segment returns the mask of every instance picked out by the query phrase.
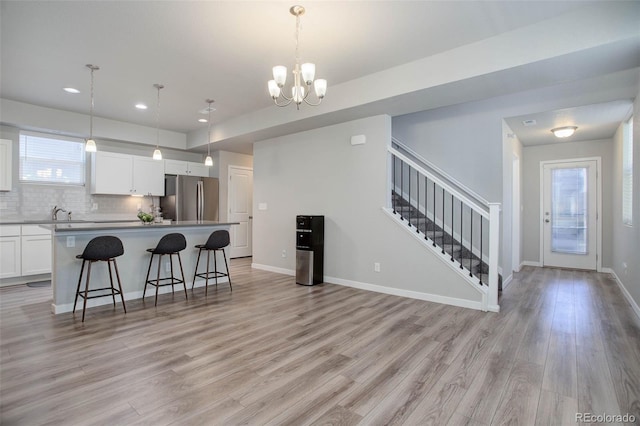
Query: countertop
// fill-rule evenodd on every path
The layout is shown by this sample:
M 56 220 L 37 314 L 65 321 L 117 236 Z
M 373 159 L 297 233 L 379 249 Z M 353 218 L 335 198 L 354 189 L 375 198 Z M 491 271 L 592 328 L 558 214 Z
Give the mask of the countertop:
M 0 220 L 0 225 L 42 225 L 65 224 L 92 223 L 132 223 L 139 222 L 139 220 L 135 219 L 110 220 L 106 219 L 100 219 L 94 220 L 88 219 L 66 221 L 68 220 L 58 220 L 56 221 L 44 219 L 10 219 L 8 220 Z
M 191 227 L 202 227 L 223 226 L 238 225 L 238 222 L 197 221 L 171 221 L 171 222 L 144 224 L 139 221 L 134 222 L 128 221 L 126 222 L 108 222 L 104 223 L 92 222 L 56 222 L 56 224 L 42 225 L 43 228 L 50 229 L 55 233 L 82 231 L 95 231 L 118 230 L 152 230 Z

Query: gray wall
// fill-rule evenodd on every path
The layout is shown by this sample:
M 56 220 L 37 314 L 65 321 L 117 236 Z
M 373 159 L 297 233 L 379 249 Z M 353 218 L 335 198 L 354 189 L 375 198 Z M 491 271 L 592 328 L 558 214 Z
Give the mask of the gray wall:
M 540 212 L 540 161 L 595 157 L 601 157 L 601 166 L 602 210 L 600 216 L 602 220 L 602 267 L 610 267 L 612 260 L 612 197 L 610 188 L 612 187 L 612 154 L 613 142 L 609 140 L 595 140 L 597 141 L 565 142 L 554 145 L 547 145 L 524 147 L 523 152 L 523 168 L 522 172 L 523 184 L 523 220 L 522 224 L 523 232 L 523 260 L 530 262 L 540 262 L 540 227 L 541 223 Z
M 391 119 L 387 116 L 377 116 L 254 143 L 254 264 L 290 271 L 295 270 L 295 216 L 299 214 L 325 215 L 325 278 L 376 285 L 398 290 L 412 291 L 479 302 L 478 292 L 461 282 L 458 275 L 422 246 L 381 210 L 387 203 L 388 177 L 386 148 L 391 138 Z M 366 134 L 367 144 L 355 146 L 350 145 L 350 136 Z M 381 273 L 374 272 L 374 262 L 381 263 Z M 259 203 L 267 203 L 267 210 L 258 210 Z
M 611 262 L 610 266 L 621 281 L 635 302 L 637 309 L 640 304 L 640 92 L 634 101 L 633 157 L 633 226 L 631 227 L 622 224 L 622 209 L 621 192 L 622 170 L 622 128 L 618 129 L 613 141 L 613 181 L 611 186 L 613 211 L 612 224 L 612 232 L 613 236 Z M 623 262 L 627 267 L 623 267 Z

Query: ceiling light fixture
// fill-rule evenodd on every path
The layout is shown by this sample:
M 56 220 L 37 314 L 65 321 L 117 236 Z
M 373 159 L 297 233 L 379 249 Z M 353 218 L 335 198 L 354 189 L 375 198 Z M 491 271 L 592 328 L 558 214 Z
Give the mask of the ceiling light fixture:
M 573 135 L 577 128 L 576 126 L 562 126 L 564 127 L 560 127 L 551 129 L 551 132 L 558 138 L 565 138 L 570 136 Z
M 70 87 L 67 87 L 63 88 L 63 90 L 68 93 L 75 94 L 77 94 L 81 92 L 77 89 Z
M 205 160 L 205 166 L 213 166 L 213 162 L 212 158 L 210 154 L 211 136 L 211 112 L 213 109 L 211 105 L 215 101 L 211 99 L 207 99 L 206 101 L 208 104 L 208 125 L 207 148 L 207 156 Z
M 305 8 L 298 5 L 290 7 L 290 13 L 296 17 L 296 28 L 295 37 L 296 41 L 295 58 L 295 63 L 293 71 L 293 77 L 294 81 L 291 90 L 291 97 L 285 95 L 283 89 L 286 81 L 287 69 L 285 66 L 277 66 L 273 67 L 273 80 L 269 80 L 268 85 L 269 93 L 277 106 L 282 107 L 289 105 L 293 101 L 296 105 L 297 110 L 303 101 L 310 106 L 316 106 L 320 104 L 325 96 L 328 82 L 324 79 L 318 79 L 314 81 L 315 71 L 315 64 L 311 63 L 306 63 L 300 64 L 299 48 L 300 16 L 305 13 Z M 310 92 L 310 88 L 312 83 L 318 101 L 314 103 L 308 101 L 307 98 Z
M 99 70 L 99 67 L 91 64 L 87 64 L 86 67 L 90 69 L 91 73 L 90 96 L 90 130 L 89 137 L 86 141 L 85 146 L 85 152 L 97 152 L 97 147 L 95 141 L 93 138 L 93 123 L 94 101 L 94 71 Z
M 162 154 L 159 148 L 160 128 L 159 130 L 160 112 L 160 90 L 165 87 L 161 84 L 154 84 L 154 86 L 157 90 L 157 107 L 156 120 L 157 128 L 156 147 L 153 153 L 153 160 L 162 160 Z
M 142 110 L 144 110 L 148 109 L 147 105 L 146 105 L 142 103 L 139 103 L 135 105 L 135 108 Z

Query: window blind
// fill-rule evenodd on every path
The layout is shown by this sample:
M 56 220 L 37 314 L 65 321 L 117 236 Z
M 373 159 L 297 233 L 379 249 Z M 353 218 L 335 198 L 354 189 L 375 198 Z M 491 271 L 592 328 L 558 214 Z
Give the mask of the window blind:
M 633 151 L 633 119 L 631 119 L 624 125 L 623 138 L 622 175 L 622 216 L 623 224 L 630 226 L 632 226 L 633 220 Z
M 20 135 L 19 146 L 19 181 L 26 183 L 42 183 L 72 185 L 85 185 L 85 160 L 84 141 L 80 139 L 32 132 L 22 131 Z

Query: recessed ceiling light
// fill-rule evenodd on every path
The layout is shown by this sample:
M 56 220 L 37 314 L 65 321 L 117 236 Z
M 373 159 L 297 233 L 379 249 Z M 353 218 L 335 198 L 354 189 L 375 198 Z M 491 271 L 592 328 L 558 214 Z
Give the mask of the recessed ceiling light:
M 139 103 L 135 105 L 136 108 L 142 110 L 146 110 L 148 108 L 147 105 L 140 103 Z
M 207 119 L 201 118 L 197 120 L 199 121 L 197 122 L 206 123 L 209 121 Z
M 77 89 L 70 87 L 67 87 L 63 88 L 63 90 L 68 93 L 75 94 L 77 94 L 81 92 Z

